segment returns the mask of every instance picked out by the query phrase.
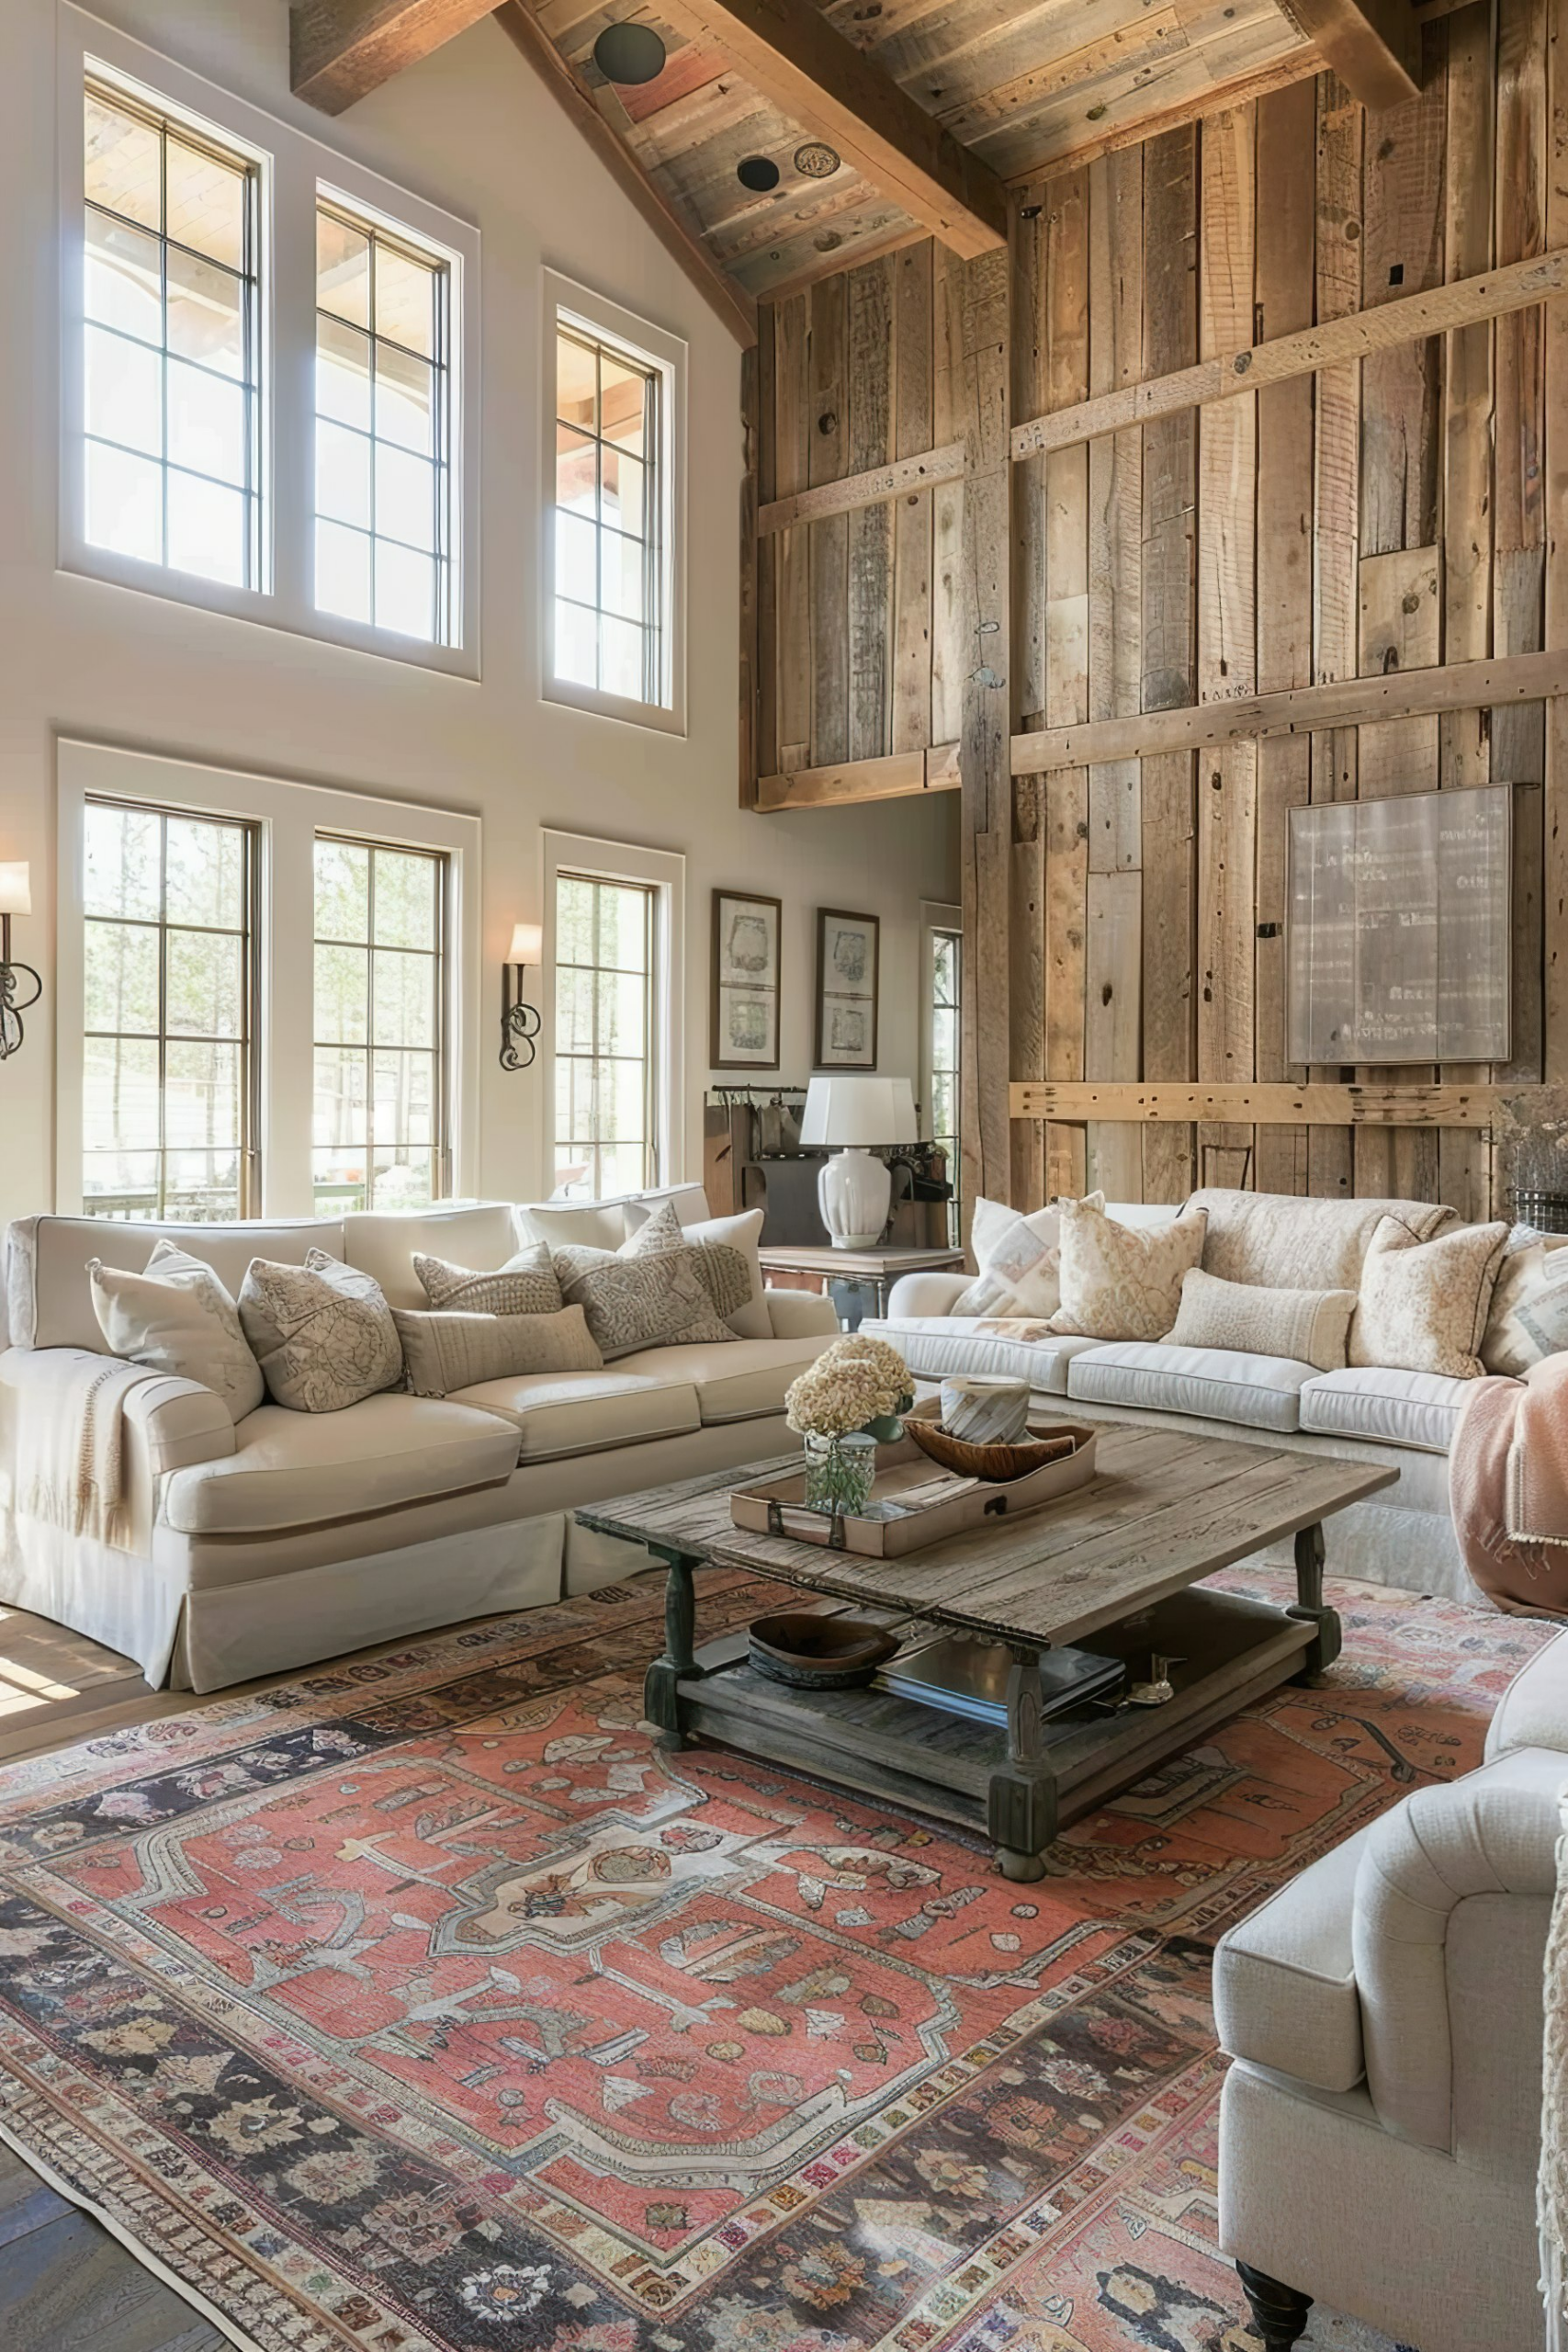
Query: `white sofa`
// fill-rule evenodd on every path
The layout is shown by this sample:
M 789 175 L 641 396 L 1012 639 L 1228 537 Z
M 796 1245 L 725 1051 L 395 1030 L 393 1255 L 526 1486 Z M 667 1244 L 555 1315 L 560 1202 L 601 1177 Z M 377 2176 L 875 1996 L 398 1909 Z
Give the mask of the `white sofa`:
M 953 1317 L 951 1308 L 972 1277 L 946 1272 L 908 1275 L 893 1285 L 886 1315 L 862 1327 L 897 1346 L 924 1394 L 948 1372 L 993 1372 L 1029 1379 L 1037 1411 L 1071 1409 L 1074 1419 L 1155 1424 L 1393 1466 L 1400 1483 L 1336 1515 L 1325 1530 L 1329 1571 L 1490 1607 L 1468 1574 L 1455 1537 L 1449 1505 L 1447 1453 L 1472 1384 L 1415 1371 L 1359 1367 L 1323 1374 L 1291 1359 L 1209 1349 L 987 1331 L 982 1318 Z M 1371 1233 L 1385 1212 L 1451 1223 L 1451 1213 L 1423 1204 L 1365 1200 L 1322 1200 L 1210 1190 L 1192 1195 L 1211 1214 L 1202 1265 L 1225 1277 L 1280 1287 L 1355 1287 Z M 1150 1227 L 1176 1214 L 1170 1205 L 1109 1204 L 1109 1215 L 1130 1225 Z
M 164 1232 L 211 1265 L 234 1295 L 253 1256 L 299 1263 L 312 1246 L 373 1273 L 395 1307 L 426 1305 L 411 1262 L 416 1250 L 490 1271 L 536 1233 L 530 1207 L 495 1203 L 286 1224 L 137 1225 L 43 1216 L 17 1222 L 6 1234 L 6 1303 L 9 1344 L 0 1355 L 0 1602 L 40 1613 L 135 1659 L 150 1682 L 204 1691 L 480 1614 L 550 1602 L 646 1567 L 647 1555 L 576 1526 L 576 1507 L 682 1476 L 734 1466 L 787 1449 L 783 1394 L 839 1328 L 828 1301 L 797 1292 L 763 1291 L 772 1337 L 645 1351 L 591 1372 L 492 1380 L 441 1400 L 387 1391 L 333 1414 L 298 1413 L 266 1402 L 236 1425 L 214 1393 L 190 1381 L 150 1376 L 131 1392 L 123 1411 L 130 1548 L 110 1547 L 17 1510 L 17 1423 L 25 1388 L 41 1376 L 89 1383 L 107 1352 L 93 1310 L 85 1265 L 95 1255 L 140 1272 Z M 549 1208 L 549 1239 L 614 1248 L 627 1235 L 627 1200 Z M 709 1214 L 700 1187 L 636 1197 L 674 1203 L 683 1225 Z

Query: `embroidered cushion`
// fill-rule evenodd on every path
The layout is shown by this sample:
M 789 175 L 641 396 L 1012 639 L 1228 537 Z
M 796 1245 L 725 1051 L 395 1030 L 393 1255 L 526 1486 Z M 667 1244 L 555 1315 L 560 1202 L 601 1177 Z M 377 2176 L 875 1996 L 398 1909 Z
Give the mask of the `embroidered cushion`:
M 732 1340 L 737 1337 L 717 1311 L 698 1270 L 696 1251 L 660 1250 L 638 1257 L 578 1246 L 556 1250 L 553 1262 L 567 1303 L 582 1306 L 589 1329 L 605 1362 L 650 1347 Z
M 1207 1219 L 1203 1210 L 1183 1210 L 1169 1222 L 1154 1227 L 1132 1227 L 1106 1216 L 1100 1194 L 1059 1202 L 1061 1307 L 1050 1317 L 1052 1330 L 1112 1340 L 1159 1340 L 1170 1330 L 1179 1312 L 1183 1277 L 1197 1265 L 1203 1248 Z
M 1399 1368 L 1464 1379 L 1481 1377 L 1484 1370 L 1479 1352 L 1509 1230 L 1506 1222 L 1461 1227 L 1423 1242 L 1400 1220 L 1386 1216 L 1378 1227 L 1362 1270 L 1359 1307 L 1351 1328 L 1350 1361 L 1353 1365 Z
M 1514 1227 L 1493 1293 L 1487 1325 L 1480 1351 L 1487 1372 L 1518 1377 L 1547 1355 L 1568 1350 L 1568 1257 L 1558 1253 L 1568 1249 L 1568 1236 L 1545 1236 L 1528 1227 Z
M 1347 1366 L 1349 1324 L 1359 1304 L 1356 1290 L 1298 1290 L 1228 1282 L 1194 1268 L 1183 1277 L 1179 1314 L 1168 1340 L 1171 1346 L 1230 1351 L 1291 1360 L 1325 1374 Z
M 392 1310 L 404 1358 L 404 1385 L 417 1396 L 444 1396 L 479 1383 L 524 1374 L 601 1370 L 604 1360 L 588 1329 L 582 1307 L 574 1304 L 554 1312 L 528 1312 Z
M 970 1243 L 979 1270 L 975 1279 L 954 1302 L 951 1311 L 955 1316 L 1013 1317 L 1050 1317 L 1061 1304 L 1059 1279 L 1059 1217 L 1054 1206 L 1026 1216 L 981 1196 L 975 1204 Z M 1102 1204 L 1104 1195 L 1090 1196 Z
M 665 1201 L 657 1211 L 637 1222 L 620 1253 L 630 1256 L 655 1254 L 673 1249 L 691 1248 L 700 1252 L 697 1271 L 718 1312 L 738 1338 L 770 1339 L 773 1336 L 759 1258 L 764 1212 L 757 1210 L 682 1225 L 673 1201 Z M 628 1222 L 639 1218 L 640 1204 L 627 1204 Z
M 233 1299 L 214 1271 L 164 1238 L 157 1243 L 141 1275 L 106 1266 L 96 1257 L 87 1262 L 93 1306 L 111 1353 L 156 1371 L 197 1382 L 220 1396 L 235 1423 L 262 1403 L 265 1391 L 262 1373 L 248 1345 Z
M 498 1270 L 487 1272 L 469 1270 L 429 1255 L 415 1253 L 412 1263 L 432 1309 L 473 1315 L 522 1316 L 558 1313 L 563 1303 L 548 1245 L 538 1241 L 522 1248 Z
M 291 1409 L 317 1413 L 339 1410 L 400 1382 L 403 1370 L 401 1345 L 386 1296 L 372 1277 L 313 1248 L 300 1267 L 254 1259 L 247 1270 L 239 1300 L 240 1319 L 274 1402 Z

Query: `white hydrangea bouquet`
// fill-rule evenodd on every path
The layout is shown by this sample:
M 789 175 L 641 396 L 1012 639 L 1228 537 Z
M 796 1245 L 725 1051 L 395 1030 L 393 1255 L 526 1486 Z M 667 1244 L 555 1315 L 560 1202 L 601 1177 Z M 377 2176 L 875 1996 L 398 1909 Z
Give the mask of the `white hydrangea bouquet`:
M 834 1340 L 792 1385 L 784 1396 L 788 1426 L 806 1439 L 807 1506 L 835 1516 L 863 1512 L 874 1477 L 876 1444 L 894 1442 L 901 1435 L 900 1417 L 914 1403 L 908 1368 L 898 1352 L 885 1341 L 857 1333 Z

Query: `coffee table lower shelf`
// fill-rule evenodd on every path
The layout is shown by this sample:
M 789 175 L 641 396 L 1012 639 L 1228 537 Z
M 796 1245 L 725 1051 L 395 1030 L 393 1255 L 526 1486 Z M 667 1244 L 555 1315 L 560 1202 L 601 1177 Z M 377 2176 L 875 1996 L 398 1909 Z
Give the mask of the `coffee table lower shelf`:
M 1059 1828 L 1137 1781 L 1250 1701 L 1326 1663 L 1325 1611 L 1298 1616 L 1238 1595 L 1190 1587 L 1122 1625 L 1106 1628 L 1086 1646 L 1117 1655 L 1158 1651 L 1171 1658 L 1175 1696 L 1161 1705 L 1037 1722 L 1028 1694 L 1040 1687 L 1031 1651 L 1016 1650 L 1009 1729 L 994 1729 L 870 1689 L 837 1692 L 796 1690 L 760 1675 L 749 1665 L 744 1634 L 695 1652 L 691 1668 L 677 1672 L 668 1657 L 649 1669 L 644 1701 L 651 1725 L 669 1742 L 705 1739 L 989 1836 L 1007 1877 L 1029 1882 L 1043 1875 L 1042 1856 Z

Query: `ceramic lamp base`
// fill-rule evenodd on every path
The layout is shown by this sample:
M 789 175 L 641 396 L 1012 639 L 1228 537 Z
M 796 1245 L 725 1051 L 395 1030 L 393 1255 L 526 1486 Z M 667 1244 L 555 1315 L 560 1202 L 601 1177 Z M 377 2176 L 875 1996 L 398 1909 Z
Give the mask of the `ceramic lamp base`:
M 818 1174 L 819 1212 L 834 1248 L 870 1249 L 879 1241 L 889 1214 L 892 1188 L 891 1173 L 886 1163 L 863 1148 L 847 1148 L 826 1160 Z

